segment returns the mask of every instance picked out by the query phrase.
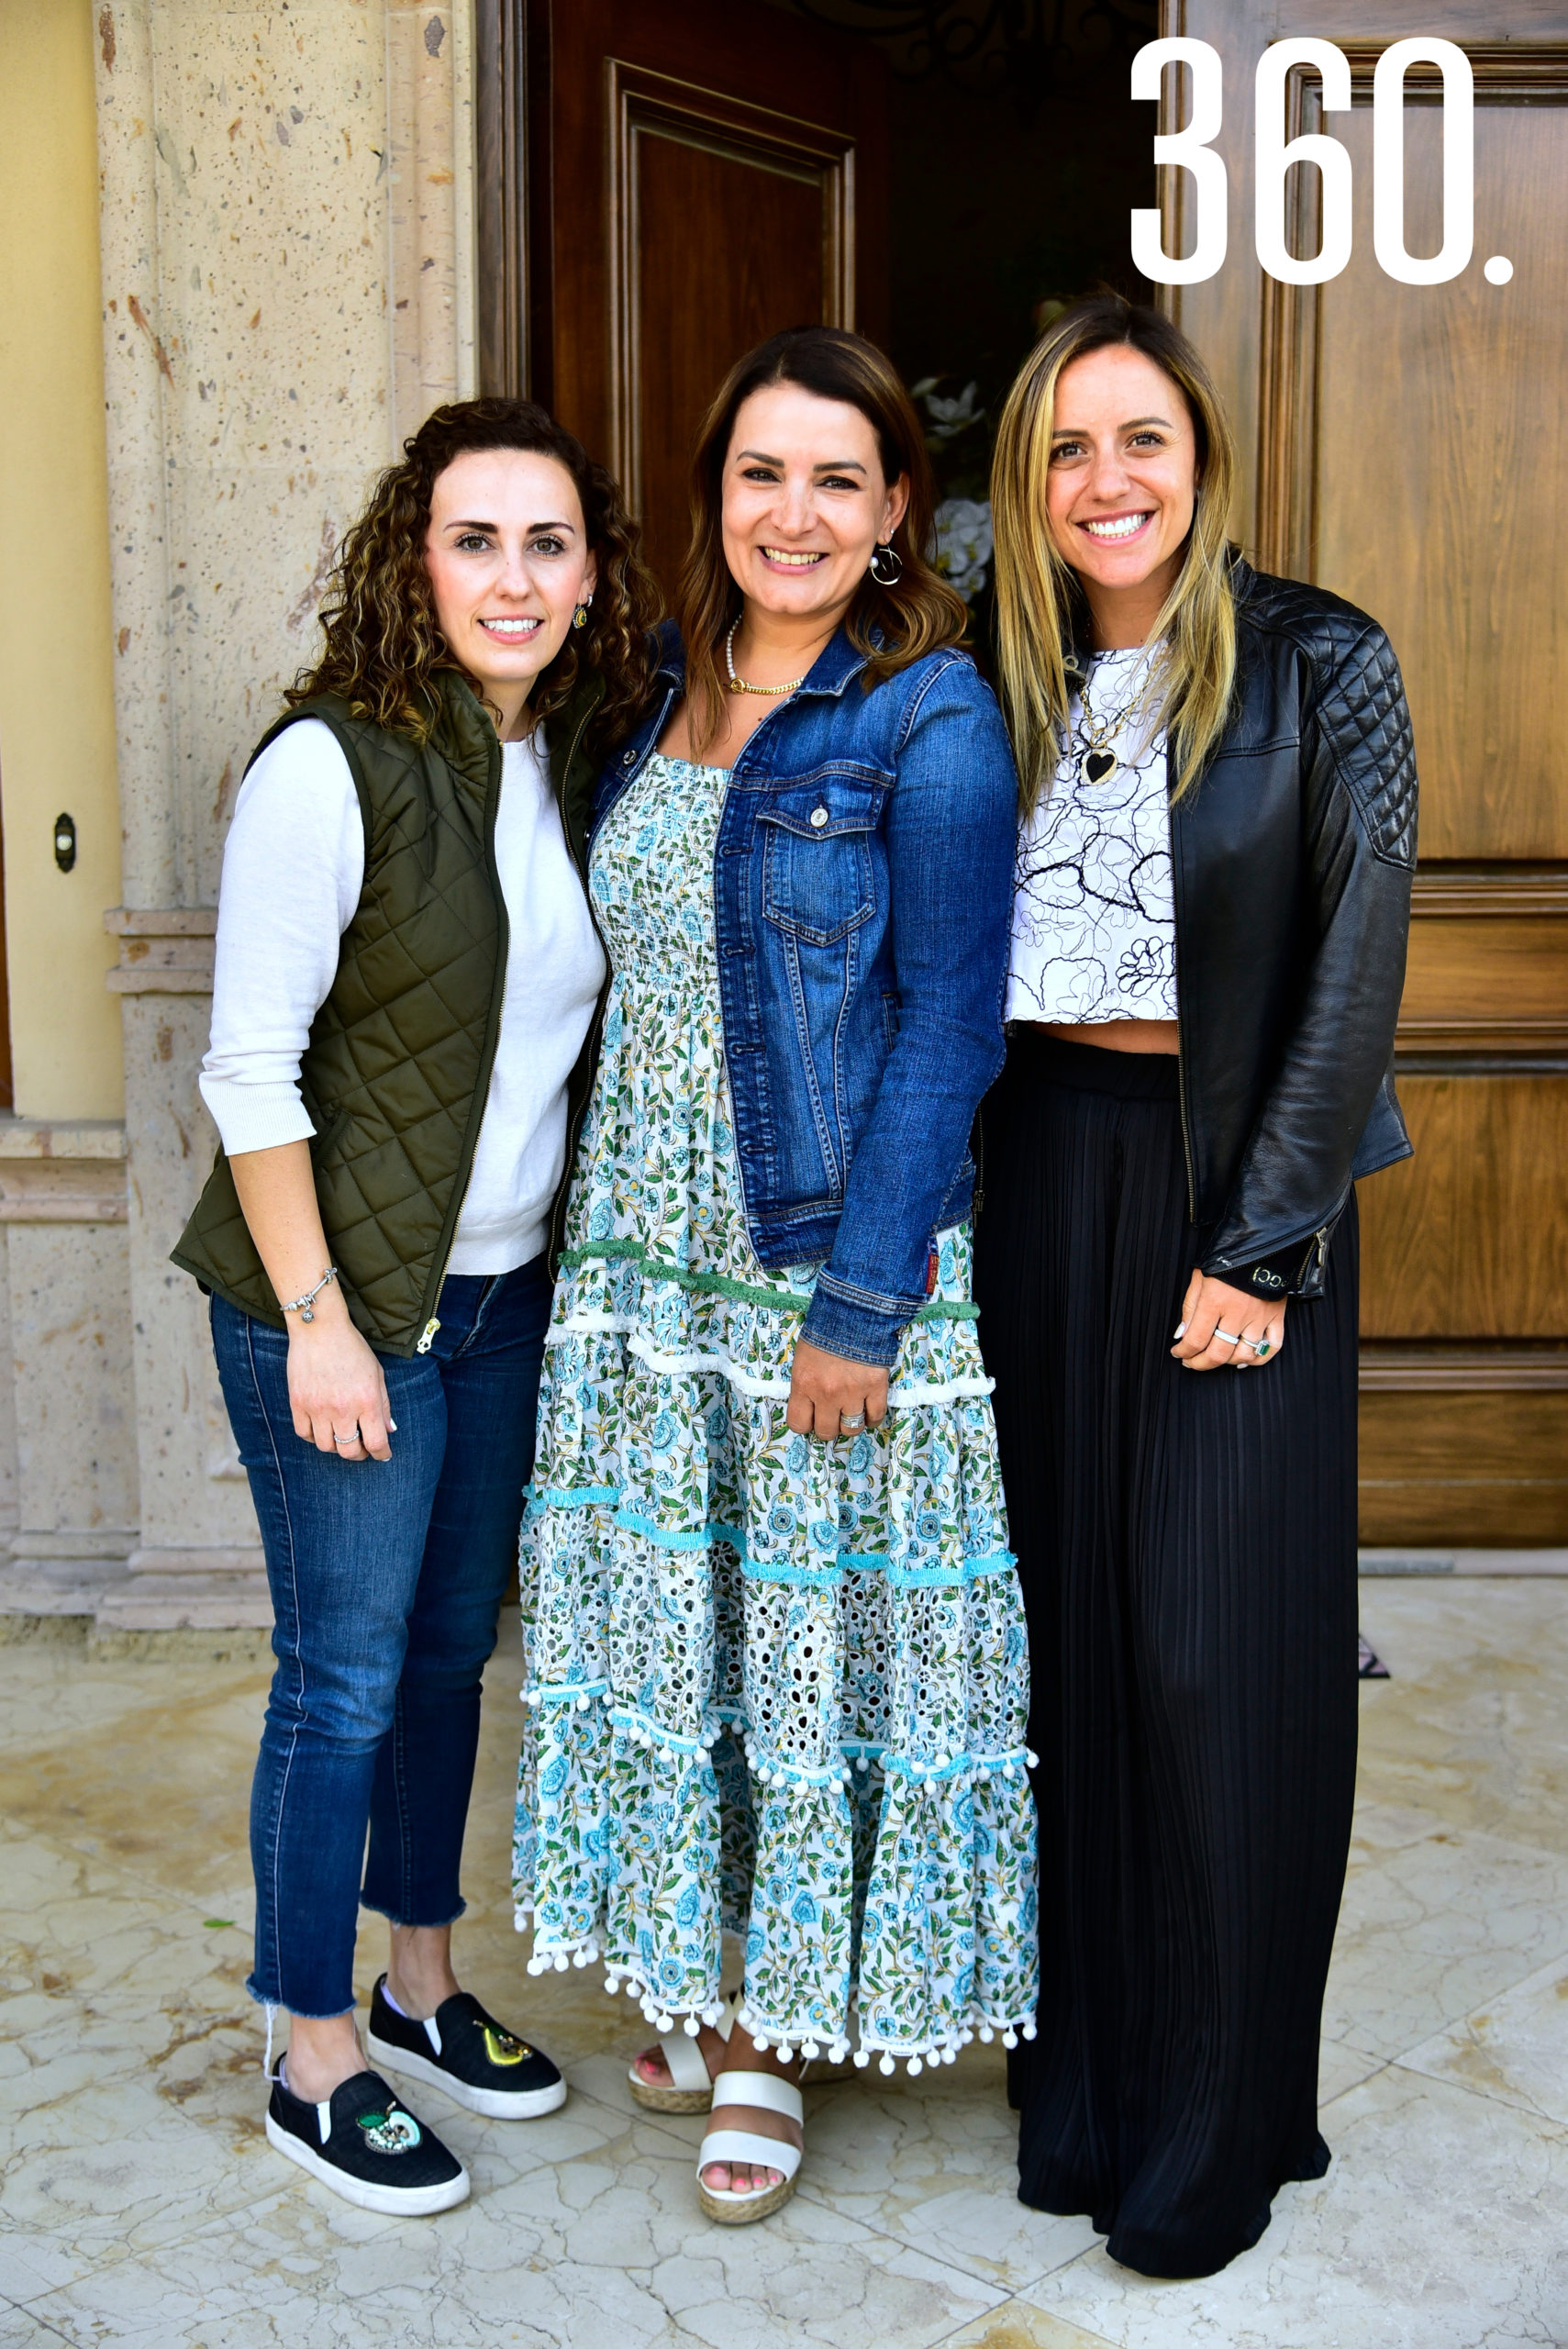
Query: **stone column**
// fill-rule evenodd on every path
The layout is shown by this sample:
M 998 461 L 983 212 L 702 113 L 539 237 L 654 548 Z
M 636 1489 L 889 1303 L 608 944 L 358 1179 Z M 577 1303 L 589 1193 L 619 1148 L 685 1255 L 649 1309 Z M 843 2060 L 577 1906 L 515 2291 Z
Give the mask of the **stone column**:
M 128 1174 L 127 1265 L 134 1308 L 133 1350 L 141 1527 L 123 1583 L 106 1593 L 96 1610 L 99 1624 L 123 1629 L 223 1628 L 270 1624 L 272 1616 L 254 1513 L 218 1388 L 204 1300 L 194 1280 L 168 1259 L 210 1169 L 217 1140 L 195 1085 L 209 1025 L 215 912 L 210 908 L 112 911 L 105 924 L 120 940 L 120 959 L 107 984 L 121 998 L 124 1023 Z
M 125 1578 L 125 1561 L 136 1543 L 139 1517 L 137 1446 L 133 1408 L 124 1128 L 117 1120 L 55 1122 L 7 1118 L 0 1121 L 0 1296 L 9 1375 L 0 1379 L 0 1477 L 10 1559 L 0 1572 L 0 1613 L 31 1615 L 90 1614 Z
M 208 1030 L 212 944 L 224 837 L 249 751 L 277 709 L 280 691 L 317 647 L 316 617 L 341 535 L 373 475 L 435 400 L 463 395 L 473 382 L 471 6 L 412 7 L 389 0 L 279 10 L 273 0 L 108 0 L 96 8 L 104 312 L 124 907 L 106 918 L 122 948 L 109 983 L 122 999 L 128 1180 L 125 1208 L 141 1521 L 125 1582 L 98 1612 L 122 1628 L 243 1625 L 267 1620 L 255 1520 L 218 1397 L 199 1293 L 166 1259 L 210 1164 L 214 1138 L 195 1084 Z

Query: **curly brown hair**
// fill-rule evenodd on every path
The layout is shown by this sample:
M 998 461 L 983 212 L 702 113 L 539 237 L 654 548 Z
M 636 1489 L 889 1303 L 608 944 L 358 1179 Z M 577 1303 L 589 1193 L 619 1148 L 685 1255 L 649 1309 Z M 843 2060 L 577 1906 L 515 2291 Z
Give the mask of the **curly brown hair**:
M 300 672 L 284 697 L 292 707 L 327 691 L 346 698 L 357 716 L 423 740 L 439 711 L 439 674 L 461 674 L 483 700 L 481 686 L 452 655 L 438 626 L 425 550 L 434 484 L 454 459 L 475 451 L 513 450 L 551 457 L 567 472 L 577 492 L 597 570 L 589 623 L 573 630 L 534 685 L 528 709 L 536 724 L 564 706 L 587 674 L 602 676 L 605 687 L 591 725 L 595 739 L 606 741 L 628 729 L 650 698 L 654 652 L 650 634 L 662 609 L 660 593 L 640 552 L 640 534 L 610 473 L 590 459 L 580 442 L 535 402 L 516 398 L 486 397 L 438 406 L 405 443 L 402 459 L 382 472 L 361 513 L 342 540 L 320 616 L 327 643 L 317 663 Z
M 904 566 L 895 585 L 883 585 L 867 573 L 845 618 L 846 633 L 856 649 L 868 656 L 863 683 L 868 689 L 930 651 L 962 640 L 968 619 L 967 606 L 933 567 L 935 491 L 931 467 L 918 417 L 896 371 L 877 346 L 847 330 L 813 325 L 778 332 L 738 361 L 722 384 L 700 428 L 691 471 L 692 541 L 680 577 L 676 607 L 685 652 L 694 741 L 700 750 L 718 730 L 727 696 L 719 648 L 742 599 L 724 555 L 722 534 L 723 473 L 739 410 L 753 392 L 785 383 L 859 410 L 873 427 L 885 481 L 908 480 L 908 507 L 890 542 Z

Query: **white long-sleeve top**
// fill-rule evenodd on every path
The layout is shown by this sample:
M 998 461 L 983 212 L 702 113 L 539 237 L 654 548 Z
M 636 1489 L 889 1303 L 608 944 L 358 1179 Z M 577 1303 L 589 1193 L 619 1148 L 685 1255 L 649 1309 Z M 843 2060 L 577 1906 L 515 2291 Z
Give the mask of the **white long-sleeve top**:
M 212 1027 L 199 1086 L 228 1155 L 311 1138 L 313 1128 L 299 1091 L 300 1063 L 313 1022 L 337 975 L 340 940 L 359 904 L 364 875 L 363 822 L 349 764 L 329 728 L 315 718 L 292 725 L 253 763 L 242 785 L 224 854 L 217 941 Z M 499 1036 L 472 1167 L 447 1270 L 459 1275 L 498 1275 L 528 1261 L 545 1247 L 549 1212 L 565 1163 L 566 1082 L 584 1044 L 606 967 L 537 738 L 506 744 L 494 847 L 510 931 Z

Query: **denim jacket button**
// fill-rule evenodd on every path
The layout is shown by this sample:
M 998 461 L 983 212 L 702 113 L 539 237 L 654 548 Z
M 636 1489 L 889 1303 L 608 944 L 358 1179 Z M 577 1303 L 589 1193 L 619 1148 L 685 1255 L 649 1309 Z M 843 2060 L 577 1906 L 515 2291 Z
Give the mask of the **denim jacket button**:
M 813 829 L 819 829 L 826 826 L 828 820 L 828 810 L 825 806 L 819 805 L 811 811 L 809 821 Z

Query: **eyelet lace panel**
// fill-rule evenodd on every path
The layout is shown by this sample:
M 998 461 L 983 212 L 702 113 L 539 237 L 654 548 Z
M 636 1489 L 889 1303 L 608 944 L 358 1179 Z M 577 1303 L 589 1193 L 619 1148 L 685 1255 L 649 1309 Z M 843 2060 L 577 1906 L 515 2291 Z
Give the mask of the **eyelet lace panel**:
M 723 778 L 654 760 L 610 817 L 595 852 L 591 885 L 615 968 L 598 1085 L 584 1141 L 541 1387 L 539 1456 L 519 1550 L 528 1670 L 515 1861 L 517 1915 L 534 1923 L 536 1968 L 596 1958 L 658 2018 L 716 2014 L 722 1928 L 746 1938 L 745 2027 L 775 2044 L 842 2044 L 856 2004 L 862 2045 L 917 2062 L 950 2055 L 973 2033 L 1031 2028 L 1038 1970 L 1032 1804 L 1025 1775 L 1026 1641 L 970 1289 L 967 1235 L 941 1235 L 935 1297 L 904 1332 L 883 1426 L 824 1445 L 787 1428 L 790 1363 L 817 1270 L 770 1274 L 749 1249 L 735 1173 L 712 946 L 711 863 Z

